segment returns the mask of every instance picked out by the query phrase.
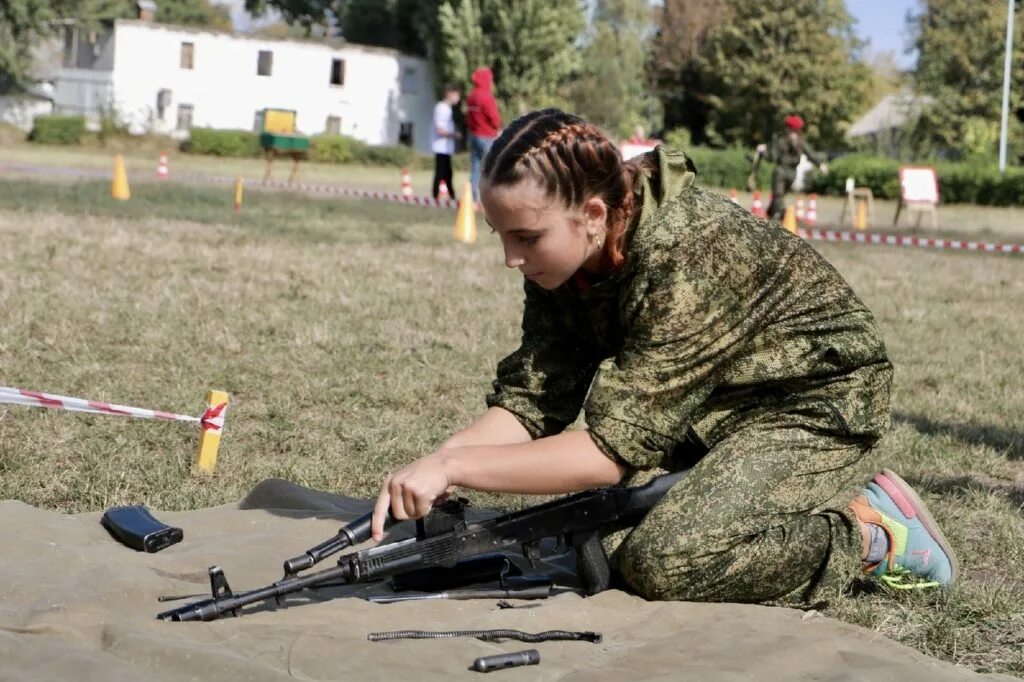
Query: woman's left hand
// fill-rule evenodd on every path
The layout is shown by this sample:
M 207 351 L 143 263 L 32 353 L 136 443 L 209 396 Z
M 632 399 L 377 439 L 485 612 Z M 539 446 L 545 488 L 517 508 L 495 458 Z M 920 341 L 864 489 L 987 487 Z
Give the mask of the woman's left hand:
M 429 512 L 436 502 L 442 501 L 453 484 L 446 467 L 444 457 L 440 451 L 419 459 L 393 473 L 385 480 L 375 506 L 371 524 L 371 533 L 374 540 L 379 541 L 383 536 L 383 523 L 390 507 L 392 516 L 396 521 L 421 518 Z

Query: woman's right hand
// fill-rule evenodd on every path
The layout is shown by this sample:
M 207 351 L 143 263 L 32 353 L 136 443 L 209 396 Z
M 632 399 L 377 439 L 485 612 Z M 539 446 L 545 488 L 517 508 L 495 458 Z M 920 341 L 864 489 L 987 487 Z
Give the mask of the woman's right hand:
M 443 450 L 421 458 L 391 474 L 384 482 L 375 505 L 371 523 L 371 536 L 376 542 L 383 538 L 383 524 L 390 508 L 392 519 L 397 521 L 420 518 L 426 515 L 436 503 L 442 502 L 447 496 L 453 484 L 446 466 L 446 458 Z

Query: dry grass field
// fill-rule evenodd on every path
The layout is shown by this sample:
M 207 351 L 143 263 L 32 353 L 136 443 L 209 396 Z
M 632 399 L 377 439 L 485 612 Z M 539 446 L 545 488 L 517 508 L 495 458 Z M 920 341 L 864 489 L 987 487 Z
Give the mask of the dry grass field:
M 371 496 L 386 471 L 427 451 L 481 409 L 495 362 L 518 343 L 521 278 L 502 266 L 498 241 L 484 229 L 474 247 L 450 239 L 454 213 L 363 201 L 316 200 L 286 193 L 248 193 L 242 214 L 234 215 L 225 188 L 153 183 L 135 186 L 130 203 L 112 203 L 107 182 L 47 182 L 3 175 L 0 184 L 0 384 L 198 415 L 207 389 L 224 389 L 233 396 L 217 472 L 211 479 L 189 474 L 197 433 L 188 425 L 0 406 L 0 499 L 15 498 L 49 509 L 75 512 L 140 501 L 158 509 L 185 509 L 236 501 L 261 479 L 274 476 L 341 493 Z M 1024 258 L 820 243 L 818 247 L 852 283 L 880 320 L 896 370 L 893 430 L 873 457 L 917 485 L 960 552 L 965 577 L 959 587 L 945 596 L 865 594 L 832 604 L 826 614 L 876 630 L 927 653 L 979 670 L 1024 675 L 1024 395 L 1020 379 L 1024 372 Z M 510 501 L 477 497 L 481 503 L 506 504 Z

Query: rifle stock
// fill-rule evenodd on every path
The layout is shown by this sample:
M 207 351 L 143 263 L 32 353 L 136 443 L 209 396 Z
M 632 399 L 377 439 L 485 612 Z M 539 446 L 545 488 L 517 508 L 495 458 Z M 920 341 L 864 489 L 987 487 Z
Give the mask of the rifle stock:
M 215 566 L 210 568 L 211 597 L 158 614 L 157 619 L 173 621 L 214 620 L 225 614 L 237 615 L 242 607 L 272 599 L 280 603 L 285 596 L 305 589 L 339 581 L 351 584 L 384 579 L 397 574 L 428 567 L 452 567 L 462 560 L 498 550 L 518 550 L 535 566 L 540 557 L 540 541 L 550 538 L 559 538 L 576 549 L 578 571 L 587 594 L 594 594 L 609 587 L 610 569 L 599 540 L 601 527 L 611 524 L 636 524 L 685 472 L 662 475 L 643 486 L 629 488 L 613 486 L 588 490 L 473 524 L 465 524 L 463 502 L 451 500 L 427 517 L 416 537 L 342 555 L 334 567 L 303 575 L 296 573 L 310 567 L 326 556 L 369 538 L 369 513 L 346 526 L 334 537 L 284 564 L 285 577 L 269 586 L 236 594 L 232 593 L 222 570 Z M 431 531 L 429 519 L 435 515 L 446 518 L 441 532 Z

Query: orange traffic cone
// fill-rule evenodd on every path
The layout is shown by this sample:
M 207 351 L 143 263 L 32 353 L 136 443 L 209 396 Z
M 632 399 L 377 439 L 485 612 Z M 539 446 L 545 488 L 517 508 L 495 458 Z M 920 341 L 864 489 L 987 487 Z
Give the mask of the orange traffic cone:
M 809 195 L 807 212 L 806 214 L 805 221 L 806 225 L 812 227 L 816 225 L 817 221 L 817 207 L 816 194 L 813 193 Z
M 115 155 L 114 171 L 111 194 L 113 199 L 125 201 L 130 199 L 130 190 L 124 160 L 121 154 Z
M 752 215 L 763 218 L 767 216 L 765 209 L 762 203 L 760 191 L 755 191 L 753 195 L 753 200 L 751 208 Z
M 411 181 L 411 176 L 408 168 L 403 168 L 401 178 L 401 193 L 403 197 L 409 197 L 413 195 L 413 191 Z
M 867 229 L 868 223 L 867 202 L 863 200 L 858 200 L 855 221 L 854 223 L 855 229 L 862 231 Z
M 738 193 L 736 189 L 732 188 L 729 193 L 730 199 L 733 203 L 739 204 Z
M 804 200 L 803 195 L 799 195 L 796 202 L 795 216 L 796 222 L 803 222 L 805 218 Z
M 785 211 L 782 223 L 783 228 L 790 232 L 795 234 L 797 230 L 794 207 L 792 206 L 788 206 Z
M 462 199 L 459 203 L 454 232 L 455 239 L 464 243 L 474 243 L 477 238 L 477 233 L 475 223 L 475 218 L 474 203 L 472 197 L 472 188 L 471 183 L 467 181 L 463 189 Z M 440 187 L 445 188 L 443 180 Z
M 166 151 L 162 151 L 159 156 L 157 175 L 158 180 L 165 180 L 169 178 L 168 155 Z
M 450 195 L 449 190 L 447 184 L 444 180 L 439 181 L 438 196 L 438 202 L 450 200 Z

